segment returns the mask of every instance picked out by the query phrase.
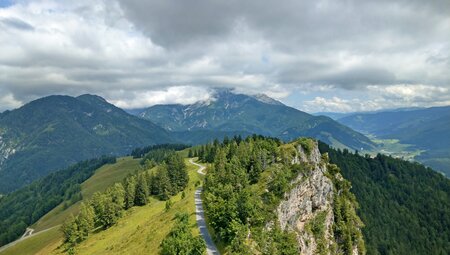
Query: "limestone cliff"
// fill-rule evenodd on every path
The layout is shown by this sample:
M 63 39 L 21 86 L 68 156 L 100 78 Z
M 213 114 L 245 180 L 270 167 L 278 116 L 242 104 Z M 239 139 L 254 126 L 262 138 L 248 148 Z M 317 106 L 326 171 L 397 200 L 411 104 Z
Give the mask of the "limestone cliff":
M 302 139 L 285 147 L 287 156 L 291 163 L 303 165 L 303 170 L 291 183 L 291 190 L 285 194 L 284 199 L 277 208 L 277 215 L 281 228 L 295 231 L 301 254 L 364 254 L 365 250 L 361 232 L 362 223 L 355 211 L 357 204 L 350 190 L 350 183 L 343 179 L 336 166 L 328 163 L 328 156 L 320 154 L 317 142 L 309 139 Z

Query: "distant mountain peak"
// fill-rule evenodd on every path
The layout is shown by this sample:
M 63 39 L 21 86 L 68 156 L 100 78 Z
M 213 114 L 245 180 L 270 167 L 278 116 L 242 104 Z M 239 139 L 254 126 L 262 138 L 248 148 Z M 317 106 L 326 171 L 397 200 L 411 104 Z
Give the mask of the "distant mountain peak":
M 214 88 L 212 98 L 209 100 L 203 101 L 202 104 L 204 104 L 209 105 L 212 101 L 221 100 L 233 100 L 233 101 L 237 99 L 237 97 L 241 97 L 241 99 L 247 100 L 251 98 L 255 99 L 260 102 L 273 105 L 285 105 L 279 101 L 272 98 L 263 93 L 251 94 L 240 93 L 235 91 L 234 89 L 224 88 Z
M 106 100 L 102 97 L 97 95 L 89 94 L 83 94 L 77 97 L 77 98 L 82 100 L 85 99 L 94 100 L 98 100 L 104 102 L 108 103 L 107 102 L 107 100 Z
M 279 101 L 274 99 L 270 97 L 265 94 L 261 93 L 251 96 L 261 102 L 274 105 L 285 105 Z

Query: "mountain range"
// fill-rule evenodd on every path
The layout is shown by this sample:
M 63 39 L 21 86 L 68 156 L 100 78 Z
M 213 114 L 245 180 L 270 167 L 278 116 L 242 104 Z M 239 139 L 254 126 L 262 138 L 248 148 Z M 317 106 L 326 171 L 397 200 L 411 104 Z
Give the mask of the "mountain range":
M 450 176 L 450 105 L 443 107 L 434 107 L 422 109 L 395 110 L 371 113 L 358 113 L 338 119 L 339 122 L 353 129 L 366 134 L 370 134 L 382 139 L 397 139 L 402 143 L 411 145 L 415 148 L 423 151 L 416 159 L 427 165 L 443 172 Z
M 33 101 L 15 110 L 4 112 L 0 117 L 0 193 L 9 192 L 49 173 L 84 159 L 96 157 L 102 155 L 121 155 L 129 153 L 133 148 L 147 145 L 174 142 L 169 133 L 160 127 L 150 122 L 131 115 L 107 102 L 101 97 L 90 95 L 83 95 L 78 97 L 60 96 L 50 96 Z
M 323 141 L 336 147 L 347 147 L 360 150 L 369 150 L 374 148 L 374 144 L 365 136 L 325 116 L 314 116 L 283 104 L 282 103 L 264 95 L 258 95 L 254 96 L 234 93 L 228 90 L 218 90 L 210 100 L 188 105 L 175 104 L 163 105 L 156 105 L 144 110 L 137 115 L 142 118 L 147 119 L 168 130 L 176 133 L 185 132 L 202 132 L 205 136 L 205 132 L 215 133 L 219 132 L 230 133 L 250 134 L 254 133 L 279 138 L 287 142 L 300 136 L 312 137 Z M 200 143 L 205 141 L 189 141 L 193 143 Z M 184 136 L 178 136 L 181 140 Z
M 315 116 L 287 106 L 280 102 L 264 95 L 245 95 L 226 90 L 217 90 L 210 100 L 187 105 L 176 104 L 162 105 L 127 112 L 109 103 L 101 97 L 93 95 L 82 95 L 77 97 L 63 96 L 49 96 L 31 102 L 17 109 L 0 113 L 0 193 L 8 193 L 50 173 L 68 166 L 78 161 L 103 155 L 127 155 L 133 148 L 164 143 L 203 144 L 212 140 L 239 135 L 244 137 L 253 134 L 276 137 L 285 141 L 289 141 L 301 136 L 313 137 L 337 148 L 349 148 L 353 150 L 376 151 L 376 145 L 363 134 L 373 134 L 381 138 L 398 139 L 402 142 L 412 144 L 425 151 L 416 159 L 448 174 L 447 168 L 450 163 L 450 141 L 444 137 L 449 137 L 450 107 L 356 114 L 341 118 L 337 121 L 325 116 Z

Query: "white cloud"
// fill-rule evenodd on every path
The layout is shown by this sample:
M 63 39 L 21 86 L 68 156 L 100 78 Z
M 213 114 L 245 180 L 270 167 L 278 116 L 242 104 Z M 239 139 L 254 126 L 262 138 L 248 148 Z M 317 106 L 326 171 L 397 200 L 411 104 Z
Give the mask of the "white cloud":
M 304 103 L 304 107 L 306 111 L 311 112 L 350 112 L 352 111 L 352 107 L 351 103 L 347 100 L 342 99 L 338 97 L 333 97 L 328 99 L 321 97 L 315 97 L 314 100 L 306 101 Z
M 127 109 L 140 108 L 145 107 L 150 105 L 175 103 L 182 104 L 190 104 L 194 103 L 198 101 L 205 101 L 211 98 L 211 91 L 207 90 L 207 89 L 189 86 L 177 86 L 162 90 L 147 91 L 140 93 L 135 93 L 130 99 L 126 100 L 121 99 L 117 100 L 111 100 L 112 103 L 119 107 Z
M 354 98 L 344 99 L 336 96 L 332 96 L 328 98 L 318 97 L 304 102 L 302 108 L 309 112 L 346 112 L 373 111 L 383 109 L 389 109 L 409 107 L 429 107 L 450 105 L 450 89 L 446 87 L 419 84 L 415 85 L 407 84 L 395 84 L 397 85 L 383 86 L 374 85 L 368 86 L 367 90 L 361 93 L 358 98 Z
M 33 1 L 19 1 L 14 5 L 0 9 L 0 91 L 14 99 L 14 103 L 0 103 L 0 110 L 7 109 L 45 95 L 54 94 L 78 95 L 84 93 L 98 94 L 123 107 L 140 107 L 158 103 L 184 103 L 204 99 L 210 87 L 228 87 L 244 93 L 264 93 L 282 100 L 297 91 L 306 102 L 299 102 L 297 106 L 344 111 L 419 105 L 446 104 L 450 91 L 450 47 L 447 40 L 450 31 L 449 2 L 431 1 L 424 7 L 421 1 L 347 1 L 343 3 L 328 1 L 288 1 L 281 3 L 269 0 L 241 2 L 233 0 L 224 2 L 213 1 L 179 2 L 175 1 L 103 0 L 37 0 Z

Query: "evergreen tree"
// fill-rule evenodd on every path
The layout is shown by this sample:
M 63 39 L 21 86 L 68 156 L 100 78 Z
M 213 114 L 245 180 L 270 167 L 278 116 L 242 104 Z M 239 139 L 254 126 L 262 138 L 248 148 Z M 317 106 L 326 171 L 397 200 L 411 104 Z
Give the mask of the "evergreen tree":
M 156 184 L 156 188 L 155 188 L 157 196 L 162 200 L 166 200 L 169 199 L 171 193 L 172 195 L 172 187 L 169 176 L 168 177 L 167 167 L 165 166 L 161 166 L 158 170 L 156 177 L 157 182 Z
M 82 241 L 86 239 L 88 236 L 90 231 L 94 228 L 94 224 L 95 222 L 94 220 L 95 216 L 94 209 L 88 204 L 86 204 L 82 203 L 80 207 L 80 211 L 75 221 L 76 224 L 78 229 L 78 241 Z
M 172 195 L 174 195 L 179 192 L 185 188 L 189 180 L 189 179 L 186 166 L 182 157 L 177 154 L 173 154 L 167 158 L 167 169 L 169 178 L 172 185 Z
M 176 214 L 176 222 L 174 226 L 170 232 L 165 238 L 161 244 L 161 255 L 177 255 L 181 254 L 186 255 L 201 255 L 205 254 L 206 250 L 206 246 L 205 242 L 201 236 L 193 237 L 189 224 L 189 217 L 187 213 L 181 214 Z
M 64 242 L 71 246 L 75 245 L 78 241 L 78 234 L 79 236 L 78 227 L 75 218 L 74 219 L 73 214 L 69 219 L 64 222 L 61 228 L 62 231 L 64 236 Z
M 90 205 L 91 205 L 94 211 L 95 216 L 94 221 L 96 226 L 104 226 L 104 220 L 106 208 L 106 196 L 103 194 L 99 192 L 95 192 L 92 197 L 90 201 Z
M 107 192 L 111 198 L 112 202 L 117 205 L 118 209 L 119 210 L 123 210 L 124 207 L 125 209 L 125 199 L 126 193 L 124 188 L 122 184 L 120 183 L 115 183 L 113 186 L 107 189 Z
M 133 176 L 131 176 L 125 180 L 125 194 L 124 205 L 125 209 L 128 209 L 134 206 L 135 197 L 136 189 L 136 178 Z
M 141 174 L 139 175 L 138 175 L 136 187 L 134 203 L 135 205 L 142 206 L 147 204 L 148 190 L 148 186 L 145 175 Z

